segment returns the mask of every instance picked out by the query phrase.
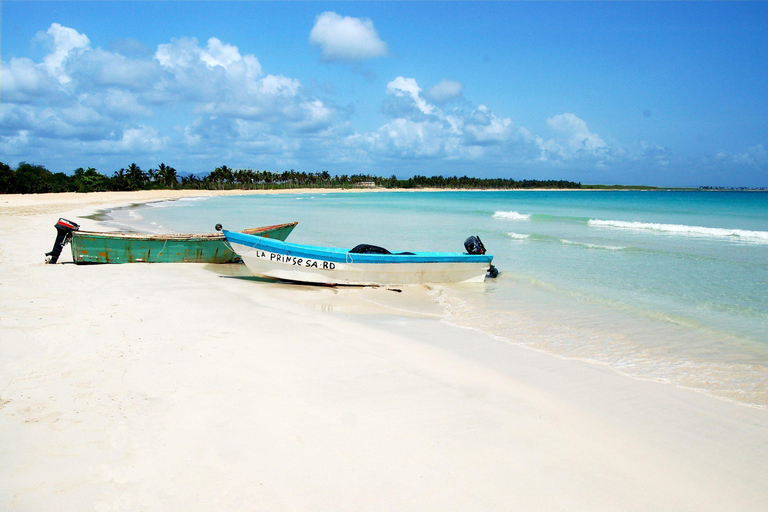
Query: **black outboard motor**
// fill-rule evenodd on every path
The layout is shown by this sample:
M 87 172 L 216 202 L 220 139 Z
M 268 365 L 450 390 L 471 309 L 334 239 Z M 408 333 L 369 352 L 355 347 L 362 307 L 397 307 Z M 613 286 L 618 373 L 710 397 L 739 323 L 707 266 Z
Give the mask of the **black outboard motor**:
M 469 254 L 477 254 L 482 255 L 486 253 L 486 250 L 479 237 L 475 236 L 471 236 L 465 240 L 464 244 L 465 248 Z
M 61 218 L 58 221 L 55 225 L 57 232 L 57 236 L 52 251 L 46 253 L 47 263 L 56 264 L 59 257 L 64 246 L 69 243 L 72 237 L 72 232 L 79 230 L 79 225 L 71 221 Z
M 464 245 L 467 253 L 472 254 L 483 255 L 487 252 L 485 248 L 479 237 L 475 236 L 470 236 L 465 240 Z M 488 271 L 488 277 L 495 278 L 497 277 L 499 273 L 498 269 L 492 265 L 490 265 Z

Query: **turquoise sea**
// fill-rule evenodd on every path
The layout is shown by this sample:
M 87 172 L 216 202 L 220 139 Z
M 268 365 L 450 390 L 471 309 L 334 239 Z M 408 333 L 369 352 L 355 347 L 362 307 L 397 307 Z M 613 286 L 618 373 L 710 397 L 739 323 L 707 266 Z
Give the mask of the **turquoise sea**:
M 499 339 L 563 357 L 595 362 L 636 378 L 660 380 L 747 405 L 768 407 L 768 192 L 609 191 L 479 191 L 340 193 L 320 191 L 308 194 L 260 195 L 183 200 L 151 204 L 129 212 L 131 225 L 155 231 L 210 232 L 218 221 L 229 230 L 299 220 L 289 242 L 347 247 L 366 242 L 396 250 L 461 251 L 468 235 L 480 235 L 501 275 L 480 284 L 430 286 L 430 299 L 442 304 L 445 322 L 485 332 Z

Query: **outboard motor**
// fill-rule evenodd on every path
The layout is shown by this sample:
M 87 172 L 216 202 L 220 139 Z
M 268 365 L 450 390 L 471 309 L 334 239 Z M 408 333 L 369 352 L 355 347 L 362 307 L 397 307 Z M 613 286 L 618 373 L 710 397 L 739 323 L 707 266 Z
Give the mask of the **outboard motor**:
M 477 254 L 481 255 L 486 253 L 486 250 L 479 237 L 475 236 L 471 236 L 465 240 L 464 244 L 466 251 L 470 254 Z
M 464 244 L 466 251 L 470 254 L 483 255 L 487 252 L 485 248 L 479 237 L 475 236 L 470 236 L 465 240 Z M 498 269 L 492 265 L 490 265 L 487 273 L 488 277 L 495 278 L 497 277 L 499 273 Z
M 72 232 L 79 230 L 79 225 L 71 221 L 61 218 L 58 221 L 55 225 L 57 232 L 57 236 L 52 251 L 46 253 L 47 263 L 53 264 L 57 263 L 58 258 L 60 255 L 62 250 L 67 243 L 69 243 L 72 237 Z

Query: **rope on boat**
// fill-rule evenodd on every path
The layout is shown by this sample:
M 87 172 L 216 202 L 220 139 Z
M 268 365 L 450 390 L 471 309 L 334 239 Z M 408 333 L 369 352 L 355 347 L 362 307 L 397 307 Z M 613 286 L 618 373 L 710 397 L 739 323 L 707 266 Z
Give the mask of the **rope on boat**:
M 160 251 L 157 254 L 157 255 L 154 260 L 150 261 L 147 262 L 149 263 L 154 263 L 158 262 L 158 261 L 165 249 L 167 245 L 168 241 L 168 237 L 166 237 L 165 240 L 164 244 Z
M 237 253 L 227 239 L 225 234 L 223 236 L 223 242 L 226 248 L 227 248 L 237 257 L 242 261 L 241 253 Z M 243 254 L 247 254 L 257 247 L 260 242 L 260 238 L 253 244 L 255 245 L 250 246 L 248 250 L 242 253 Z M 219 222 L 215 226 L 215 231 L 222 231 L 222 226 Z
M 260 239 L 262 237 L 256 237 L 260 240 L 258 240 L 251 246 L 247 246 L 250 248 L 246 251 L 241 253 L 237 253 L 233 248 L 225 236 L 224 241 L 225 246 L 230 250 L 230 251 L 236 255 L 240 256 L 243 254 L 247 254 L 257 247 L 259 244 L 261 240 Z
M 238 254 L 233 248 L 226 238 L 225 238 L 223 242 L 226 248 L 227 247 L 233 254 L 237 255 Z M 243 254 L 247 254 L 252 249 L 250 249 Z

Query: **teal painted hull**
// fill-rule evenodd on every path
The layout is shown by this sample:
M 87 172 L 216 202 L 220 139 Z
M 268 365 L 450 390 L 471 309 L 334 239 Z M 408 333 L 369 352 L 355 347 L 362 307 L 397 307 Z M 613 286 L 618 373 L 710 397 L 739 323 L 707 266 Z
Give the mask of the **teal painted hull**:
M 201 234 L 155 235 L 141 234 L 73 231 L 71 244 L 73 261 L 78 264 L 119 263 L 178 263 L 182 262 L 201 263 L 235 263 L 241 260 L 232 250 L 222 233 Z M 289 223 L 245 230 L 242 232 L 262 237 L 284 241 L 298 223 Z

